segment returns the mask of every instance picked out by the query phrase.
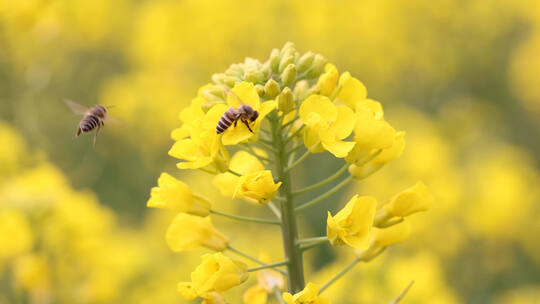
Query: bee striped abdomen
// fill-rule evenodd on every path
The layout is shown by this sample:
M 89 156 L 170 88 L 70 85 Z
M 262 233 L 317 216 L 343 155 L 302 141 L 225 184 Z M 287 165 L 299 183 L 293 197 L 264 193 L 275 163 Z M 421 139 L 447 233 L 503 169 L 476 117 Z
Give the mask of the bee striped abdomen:
M 234 123 L 238 118 L 238 114 L 237 114 L 235 109 L 231 107 L 226 111 L 220 119 L 216 127 L 216 131 L 218 135 L 222 133 Z
M 85 115 L 83 119 L 81 120 L 80 125 L 80 129 L 84 132 L 88 132 L 96 128 L 100 123 L 100 121 L 96 116 L 92 115 Z

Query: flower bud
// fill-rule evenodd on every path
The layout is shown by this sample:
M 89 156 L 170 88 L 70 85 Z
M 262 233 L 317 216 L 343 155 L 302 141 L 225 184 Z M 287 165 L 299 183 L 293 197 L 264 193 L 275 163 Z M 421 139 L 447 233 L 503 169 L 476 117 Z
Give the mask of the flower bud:
M 342 210 L 337 213 L 334 217 L 328 211 L 327 226 L 327 235 L 329 240 L 332 245 L 341 245 L 346 244 L 354 248 L 366 249 L 369 243 L 369 235 L 375 213 L 377 202 L 373 197 L 367 196 L 360 197 L 356 194 Z
M 241 81 L 241 79 L 237 77 L 231 76 L 224 76 L 222 80 L 223 80 L 223 83 L 230 87 L 234 87 L 234 86 L 236 83 Z
M 255 84 L 258 83 L 262 83 L 264 80 L 264 75 L 261 71 L 253 69 L 250 69 L 245 72 L 243 76 L 245 80 L 246 81 L 251 82 Z
M 294 43 L 293 43 L 289 41 L 285 43 L 280 52 L 281 57 L 282 56 L 290 54 L 294 54 L 296 51 Z
M 228 241 L 227 237 L 213 226 L 210 217 L 200 217 L 191 215 L 184 213 L 179 213 L 173 220 L 166 233 L 166 241 L 169 247 L 173 251 L 178 252 L 196 248 L 202 246 L 217 251 L 222 251 L 227 247 Z
M 309 69 L 314 60 L 315 56 L 315 54 L 311 52 L 307 52 L 298 60 L 297 67 L 298 72 L 303 72 Z
M 268 203 L 275 195 L 282 182 L 274 183 L 272 174 L 270 170 L 262 170 L 241 176 L 236 187 L 233 197 L 237 198 L 241 198 L 250 203 L 261 205 Z
M 284 55 L 280 60 L 278 72 L 281 73 L 283 72 L 288 65 L 294 63 L 294 56 L 292 55 Z
M 420 181 L 413 186 L 395 195 L 388 204 L 384 205 L 383 209 L 389 214 L 396 217 L 405 217 L 410 215 L 414 213 L 428 210 L 434 199 L 430 192 L 428 190 L 425 184 Z
M 224 79 L 225 75 L 221 73 L 216 73 L 212 75 L 211 78 L 212 81 L 217 84 L 224 84 Z
M 265 87 L 261 84 L 256 84 L 254 87 L 256 91 L 259 96 L 259 97 L 264 95 L 265 91 Z
M 311 67 L 311 68 L 308 69 L 306 73 L 306 78 L 308 78 L 308 79 L 317 77 L 322 73 L 327 62 L 327 61 L 322 55 L 318 54 L 314 57 Z
M 287 113 L 291 111 L 294 107 L 294 96 L 291 91 L 288 87 L 285 87 L 278 97 L 277 99 L 278 105 L 278 109 L 284 113 Z
M 271 98 L 275 98 L 280 92 L 280 87 L 279 83 L 274 80 L 275 79 L 271 79 L 266 82 L 264 89 L 266 95 Z
M 280 57 L 280 51 L 277 49 L 273 49 L 270 55 L 269 61 L 271 70 L 276 73 L 277 73 L 279 69 Z
M 286 86 L 287 86 L 293 83 L 296 79 L 297 74 L 295 65 L 291 63 L 285 69 L 281 75 L 281 80 L 283 85 Z
M 158 187 L 153 187 L 151 190 L 151 197 L 147 203 L 147 207 L 159 208 L 171 210 L 179 212 L 185 212 L 200 216 L 208 216 L 211 205 L 208 200 L 198 195 L 192 193 L 192 192 L 188 186 L 167 173 L 162 173 L 158 180 Z

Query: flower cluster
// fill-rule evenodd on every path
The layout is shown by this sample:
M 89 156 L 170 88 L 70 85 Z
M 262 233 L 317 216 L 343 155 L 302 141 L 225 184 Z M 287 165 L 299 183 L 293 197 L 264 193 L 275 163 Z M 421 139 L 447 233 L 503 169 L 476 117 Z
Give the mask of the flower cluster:
M 374 197 L 354 195 L 342 210 L 333 215 L 328 211 L 327 236 L 299 239 L 296 219 L 301 211 L 322 201 L 355 180 L 365 179 L 402 154 L 405 144 L 404 131 L 397 131 L 384 119 L 382 104 L 368 98 L 365 86 L 347 72 L 340 75 L 336 67 L 319 54 L 297 52 L 292 43 L 288 43 L 281 49 L 274 49 L 267 60 L 263 62 L 249 58 L 242 63 L 232 65 L 223 73 L 212 75 L 212 83 L 202 86 L 189 106 L 180 112 L 181 126 L 172 132 L 173 145 L 168 154 L 180 160 L 176 167 L 183 169 L 197 169 L 213 175 L 213 183 L 228 199 L 239 199 L 256 206 L 268 206 L 277 219 L 245 217 L 216 210 L 204 197 L 191 191 L 187 185 L 164 172 L 158 180 L 158 186 L 152 189 L 148 206 L 172 210 L 179 213 L 174 219 L 166 234 L 167 245 L 175 252 L 199 247 L 205 247 L 218 253 L 203 255 L 201 264 L 191 273 L 191 281 L 178 283 L 178 291 L 187 299 L 202 298 L 205 303 L 224 303 L 225 291 L 244 282 L 251 271 L 259 271 L 258 284 L 245 291 L 244 300 L 247 304 L 266 303 L 269 294 L 274 295 L 286 303 L 330 303 L 326 299 L 319 296 L 333 281 L 321 287 L 312 283 L 305 285 L 302 257 L 304 251 L 325 243 L 335 246 L 347 245 L 354 249 L 357 256 L 355 263 L 373 259 L 389 246 L 405 240 L 411 231 L 405 218 L 416 212 L 427 210 L 433 199 L 422 182 L 397 194 L 387 203 L 378 203 Z M 284 261 L 275 263 L 264 259 L 258 259 L 231 246 L 227 237 L 216 229 L 210 218 L 213 214 L 233 219 L 281 226 L 283 231 Z M 316 184 L 297 190 L 292 189 L 293 177 L 291 171 L 312 154 L 324 152 L 345 161 L 343 167 L 334 174 Z M 299 196 L 332 182 L 348 172 L 348 176 L 326 193 L 302 204 L 293 203 Z M 239 254 L 260 265 L 252 268 L 225 255 L 228 252 Z M 280 273 L 287 275 L 288 291 L 280 295 L 280 291 L 284 289 L 283 279 Z

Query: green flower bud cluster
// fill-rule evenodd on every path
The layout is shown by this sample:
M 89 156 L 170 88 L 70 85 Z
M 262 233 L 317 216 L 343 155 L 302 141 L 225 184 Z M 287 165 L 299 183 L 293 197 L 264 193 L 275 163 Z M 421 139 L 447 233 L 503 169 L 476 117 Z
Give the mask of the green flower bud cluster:
M 318 87 L 315 80 L 323 73 L 327 61 L 322 55 L 309 52 L 302 54 L 297 51 L 293 43 L 288 42 L 280 49 L 273 49 L 268 59 L 262 63 L 256 59 L 248 58 L 242 63 L 232 64 L 225 72 L 212 75 L 212 85 L 203 91 L 202 95 L 210 105 L 225 102 L 229 90 L 237 84 L 244 81 L 253 83 L 259 96 L 270 99 L 277 99 L 280 111 L 288 112 L 295 108 L 298 103 L 310 95 L 318 93 Z

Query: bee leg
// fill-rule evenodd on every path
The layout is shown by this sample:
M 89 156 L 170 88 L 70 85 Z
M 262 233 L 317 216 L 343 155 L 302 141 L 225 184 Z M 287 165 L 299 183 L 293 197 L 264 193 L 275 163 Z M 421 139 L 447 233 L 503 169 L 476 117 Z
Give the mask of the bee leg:
M 81 136 L 80 135 L 82 131 L 80 127 L 78 129 L 75 137 Z
M 99 124 L 96 129 L 96 130 L 93 140 L 93 147 L 95 148 L 97 137 L 99 133 L 100 129 L 101 131 L 102 126 L 103 125 Z
M 242 120 L 242 121 L 246 126 L 251 133 L 254 133 L 252 129 L 250 128 L 249 124 L 246 120 Z
M 234 125 L 235 128 L 237 125 L 238 120 L 235 120 Z

